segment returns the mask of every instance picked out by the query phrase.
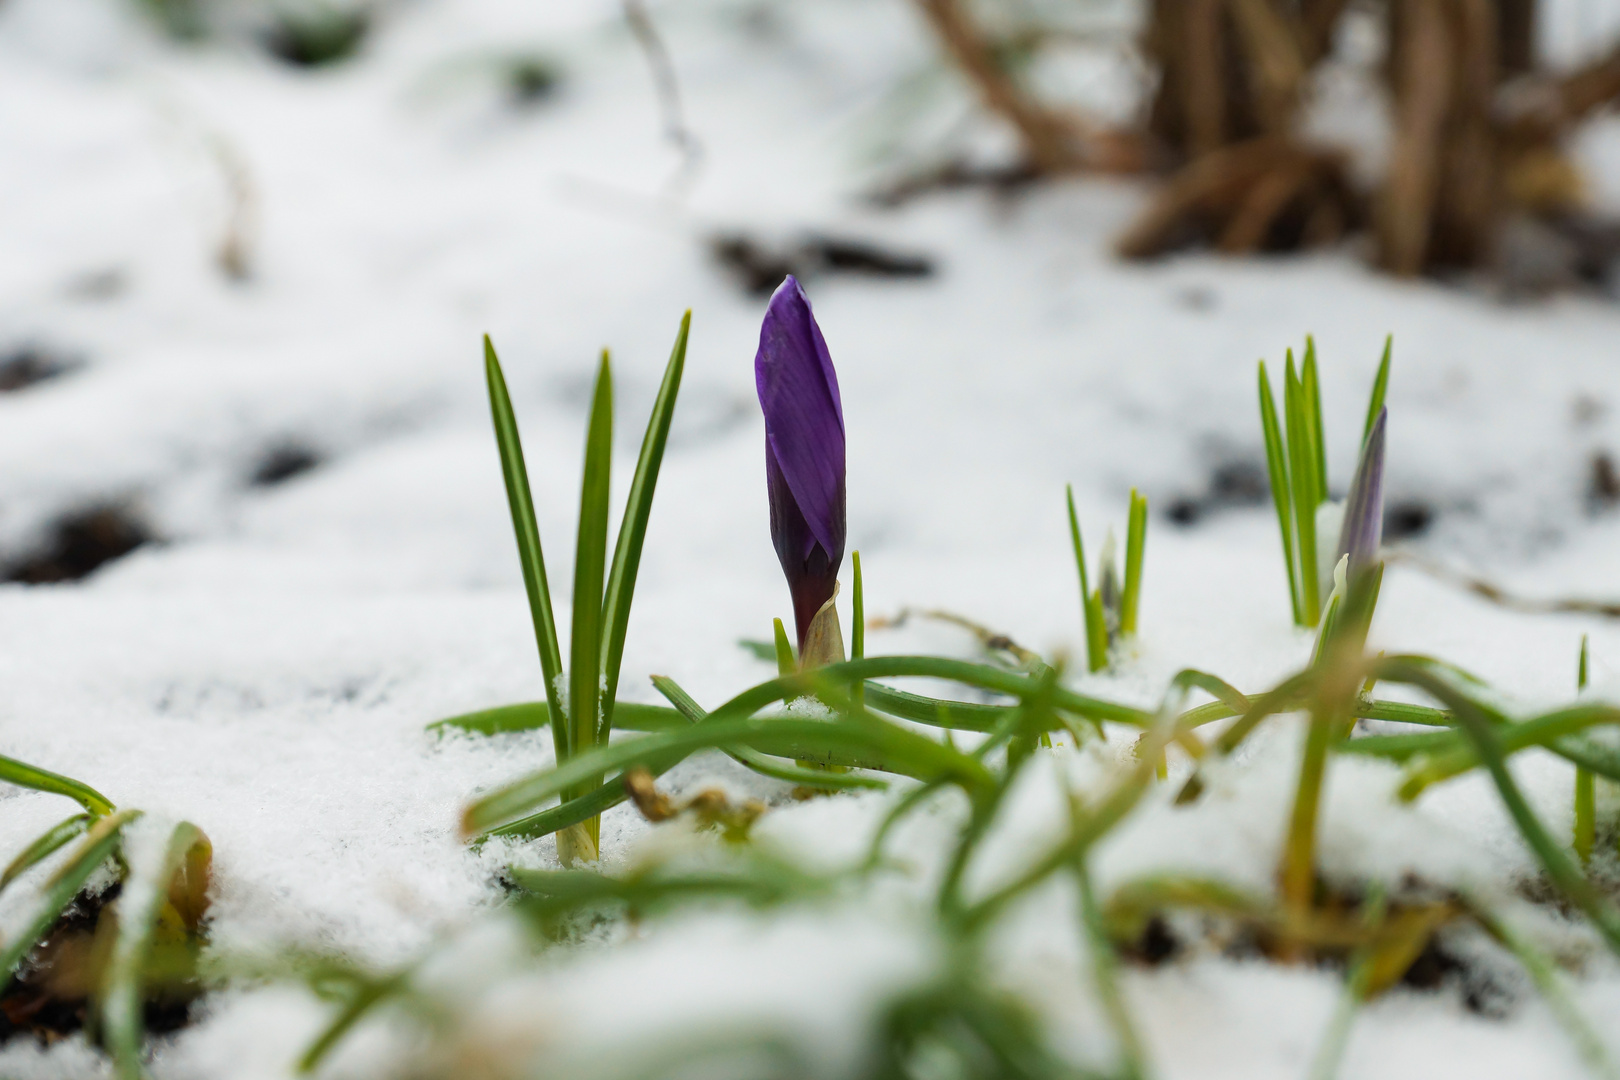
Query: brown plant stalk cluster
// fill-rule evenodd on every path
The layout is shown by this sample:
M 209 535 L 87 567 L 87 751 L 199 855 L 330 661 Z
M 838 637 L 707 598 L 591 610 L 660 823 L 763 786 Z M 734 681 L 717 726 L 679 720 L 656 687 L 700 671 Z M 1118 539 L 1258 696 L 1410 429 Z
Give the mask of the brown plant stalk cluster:
M 1141 259 L 1198 244 L 1229 253 L 1290 250 L 1333 244 L 1352 234 L 1366 234 L 1375 264 L 1401 277 L 1457 269 L 1514 270 L 1503 264 L 1528 242 L 1557 245 L 1570 274 L 1587 273 L 1620 253 L 1620 231 L 1584 212 L 1581 178 L 1565 150 L 1575 129 L 1620 97 L 1620 46 L 1574 71 L 1548 72 L 1536 63 L 1537 0 L 1147 0 L 1145 29 L 1135 45 L 1153 86 L 1138 123 L 1113 128 L 1043 100 L 1020 82 L 1007 49 L 987 32 L 970 0 L 916 0 L 951 60 L 973 84 L 983 105 L 1018 132 L 1025 170 L 1033 176 L 1091 173 L 1159 173 L 1165 178 L 1156 196 L 1116 242 L 1122 256 Z M 1370 73 L 1388 108 L 1387 166 L 1371 187 L 1356 182 L 1346 150 L 1314 141 L 1303 133 L 1314 86 L 1353 16 L 1379 29 L 1384 55 Z

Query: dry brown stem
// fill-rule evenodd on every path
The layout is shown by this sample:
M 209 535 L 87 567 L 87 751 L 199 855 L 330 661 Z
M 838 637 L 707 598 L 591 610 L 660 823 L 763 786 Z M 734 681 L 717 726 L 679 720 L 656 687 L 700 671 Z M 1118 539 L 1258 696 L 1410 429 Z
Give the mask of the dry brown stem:
M 1058 113 L 1024 92 L 998 59 L 997 52 L 959 0 L 917 0 L 918 6 L 963 74 L 972 82 L 987 109 L 1006 120 L 1018 132 L 1027 164 L 1036 172 L 1048 175 L 1084 170 L 1117 173 L 1139 172 L 1145 167 L 1148 156 L 1144 142 L 1130 133 L 1103 129 L 1085 123 L 1078 117 Z
M 1441 129 L 1450 101 L 1453 59 L 1442 6 L 1445 0 L 1399 0 L 1401 31 L 1395 37 L 1399 43 L 1393 61 L 1396 102 L 1396 130 L 1389 174 L 1377 211 L 1377 226 L 1382 264 L 1398 275 L 1415 275 L 1423 266 L 1439 179 L 1439 150 Z
M 1071 131 L 1061 119 L 1023 93 L 1000 64 L 977 26 L 956 0 L 918 0 L 918 4 L 956 63 L 975 85 L 987 108 L 1006 119 L 1019 132 L 1027 158 L 1042 172 L 1061 172 L 1074 166 L 1076 155 L 1070 143 Z
M 1183 168 L 1165 187 L 1118 242 L 1117 251 L 1126 258 L 1151 258 L 1182 245 L 1193 235 L 1213 238 L 1224 252 L 1241 253 L 1264 248 L 1284 216 L 1297 210 L 1301 234 L 1317 242 L 1332 242 L 1352 210 L 1349 190 L 1343 179 L 1345 163 L 1341 154 L 1304 146 L 1282 137 L 1262 137 L 1216 151 Z

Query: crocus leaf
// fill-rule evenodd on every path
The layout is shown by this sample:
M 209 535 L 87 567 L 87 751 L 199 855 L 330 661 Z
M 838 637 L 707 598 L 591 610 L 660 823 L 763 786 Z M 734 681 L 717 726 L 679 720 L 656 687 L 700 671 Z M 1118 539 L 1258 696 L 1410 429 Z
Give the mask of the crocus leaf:
M 749 769 L 769 777 L 798 785 L 832 790 L 869 788 L 882 789 L 887 787 L 887 782 L 877 778 L 803 768 L 741 746 L 727 750 L 728 755 Z M 699 723 L 706 719 L 708 715 L 688 693 L 667 676 L 654 676 L 652 680 L 655 686 L 690 723 Z
M 569 679 L 571 743 L 575 753 L 598 742 L 602 606 L 609 511 L 609 487 L 611 471 L 613 394 L 609 355 L 604 351 L 597 372 L 586 439 L 575 563 Z
M 9 757 L 0 756 L 0 780 L 31 789 L 65 796 L 76 801 L 92 815 L 100 816 L 111 812 L 114 808 L 112 803 L 98 792 L 79 781 L 39 768 Z
M 42 887 L 22 927 L 0 945 L 0 991 L 8 985 L 18 966 L 65 909 L 77 896 L 87 880 L 119 847 L 123 827 L 140 816 L 140 811 L 120 811 L 100 817 L 79 844 Z
M 546 697 L 549 705 L 555 755 L 559 761 L 567 757 L 571 748 L 571 736 L 565 714 L 559 704 L 557 680 L 563 668 L 540 538 L 518 428 L 501 366 L 488 335 L 484 339 L 486 374 L 494 428 L 542 670 Z
M 1073 496 L 1072 485 L 1067 485 L 1066 490 L 1067 507 L 1070 530 L 1070 536 L 1079 576 L 1082 623 L 1087 649 L 1088 670 L 1097 671 L 1106 666 L 1106 631 L 1100 604 L 1094 606 L 1092 592 L 1090 588 L 1081 531 Z
M 1285 421 L 1295 527 L 1298 582 L 1300 586 L 1303 625 L 1316 626 L 1320 615 L 1320 594 L 1317 573 L 1317 539 L 1315 535 L 1315 513 L 1320 499 L 1316 487 L 1316 464 L 1312 444 L 1313 426 L 1304 390 L 1296 373 L 1291 352 L 1285 368 Z
M 453 716 L 428 725 L 428 731 L 460 730 L 475 734 L 490 735 L 527 731 L 547 726 L 551 723 L 552 715 L 549 704 L 542 701 L 515 704 Z M 681 719 L 675 711 L 665 706 L 625 702 L 618 702 L 615 708 L 615 727 L 621 730 L 642 731 L 656 731 L 681 724 Z
M 864 606 L 864 591 L 861 566 L 860 553 L 857 551 L 852 554 L 852 619 L 851 626 L 850 659 L 858 660 L 863 659 L 865 654 L 864 641 L 865 623 Z
M 764 641 L 755 639 L 739 639 L 737 645 L 752 655 L 757 659 L 763 661 L 775 662 L 777 658 L 775 642 Z
M 773 623 L 774 641 L 774 653 L 780 675 L 788 675 L 797 670 L 798 664 L 794 654 L 793 647 L 781 619 L 775 619 Z
M 1392 335 L 1387 335 L 1382 357 L 1371 392 L 1363 435 L 1363 444 L 1371 433 L 1375 421 L 1383 410 L 1389 377 L 1392 351 Z
M 1326 499 L 1328 490 L 1327 481 L 1324 425 L 1318 366 L 1314 338 L 1307 336 L 1302 368 L 1302 386 L 1310 420 L 1311 455 L 1315 470 L 1315 489 L 1318 502 Z
M 604 741 L 615 722 L 616 696 L 632 600 L 656 487 L 684 368 L 691 315 L 689 310 L 684 314 L 648 423 L 615 546 L 611 568 L 607 580 L 603 616 L 604 641 L 602 654 L 603 690 L 601 709 L 601 732 L 597 741 Z
M 1304 625 L 1300 590 L 1296 572 L 1292 515 L 1292 485 L 1289 477 L 1287 457 L 1271 388 L 1264 361 L 1259 364 L 1259 399 L 1269 478 L 1278 517 L 1293 617 L 1296 625 Z
M 142 1080 L 143 1011 L 142 992 L 146 963 L 156 928 L 177 877 L 183 882 L 190 876 L 200 876 L 205 891 L 207 868 L 212 849 L 205 835 L 193 825 L 183 822 L 176 825 L 155 859 L 131 860 L 118 903 L 117 931 L 99 995 L 102 1036 L 114 1060 L 120 1080 Z
M 1145 543 L 1148 519 L 1146 499 L 1133 489 L 1131 493 L 1127 536 L 1124 585 L 1121 598 L 1120 617 L 1120 633 L 1129 636 L 1136 634 L 1141 589 Z
M 1469 696 L 1445 680 L 1416 665 L 1388 659 L 1374 664 L 1378 679 L 1413 685 L 1448 706 L 1485 766 L 1511 819 L 1555 886 L 1590 918 L 1613 952 L 1620 954 L 1620 910 L 1591 884 L 1557 841 L 1553 840 L 1530 807 L 1508 769 L 1498 728 Z
M 0 891 L 5 888 L 32 867 L 87 831 L 94 820 L 90 815 L 81 813 L 65 819 L 44 832 L 15 857 L 0 875 Z

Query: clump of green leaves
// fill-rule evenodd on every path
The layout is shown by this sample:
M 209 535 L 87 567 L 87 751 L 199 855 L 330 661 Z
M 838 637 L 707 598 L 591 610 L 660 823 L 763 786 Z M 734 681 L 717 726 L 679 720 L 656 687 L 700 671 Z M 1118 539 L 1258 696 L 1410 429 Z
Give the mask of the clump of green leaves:
M 1258 377 L 1260 410 L 1270 484 L 1278 517 L 1294 622 L 1301 627 L 1316 627 L 1321 617 L 1325 596 L 1322 554 L 1330 555 L 1337 536 L 1318 537 L 1318 513 L 1328 500 L 1327 467 L 1319 375 L 1314 341 L 1308 337 L 1303 361 L 1297 372 L 1292 351 L 1287 354 L 1283 386 L 1283 410 L 1281 423 L 1264 361 L 1259 363 Z M 1363 436 L 1365 441 L 1383 407 L 1391 357 L 1391 342 L 1387 341 L 1371 394 Z
M 6 757 L 0 757 L 0 781 L 76 800 L 83 809 L 48 829 L 16 855 L 0 875 L 0 890 L 30 889 L 21 931 L 0 944 L 0 998 L 13 997 L 23 1015 L 55 996 L 88 1009 L 87 1023 L 114 1060 L 119 1080 L 137 1080 L 144 1075 L 141 1063 L 146 1007 L 153 1002 L 184 1006 L 198 994 L 197 961 L 202 944 L 212 850 L 206 835 L 186 821 L 154 831 L 140 810 L 120 810 L 98 792 L 79 781 Z M 84 890 L 98 872 L 110 867 L 116 876 L 116 888 L 91 897 Z M 77 929 L 68 917 L 77 904 L 98 912 L 91 929 Z M 70 849 L 48 872 L 43 865 L 64 848 Z
M 689 311 L 681 324 L 649 421 L 610 563 L 607 554 L 613 419 L 613 385 L 609 356 L 604 352 L 597 371 L 587 431 L 576 548 L 569 664 L 564 669 L 537 522 L 516 420 L 502 370 L 492 343 L 485 337 L 485 366 L 495 431 L 545 685 L 546 701 L 504 710 L 497 718 L 483 714 L 451 719 L 445 723 L 471 729 L 550 724 L 557 763 L 567 763 L 607 744 L 616 716 L 617 692 L 632 598 L 659 474 L 684 367 L 690 320 Z M 608 802 L 568 823 L 558 842 L 565 863 L 596 860 L 599 846 L 599 815 Z M 542 835 L 555 830 L 546 820 L 508 820 L 500 831 L 508 835 Z M 600 779 L 587 771 L 570 789 L 571 798 L 599 789 Z M 632 719 L 660 721 L 668 714 L 642 711 Z M 485 831 L 469 816 L 468 831 Z
M 1588 1059 L 1606 1069 L 1601 1043 L 1565 998 L 1555 968 L 1476 895 L 1403 893 L 1401 883 L 1370 881 L 1358 890 L 1331 889 L 1322 878 L 1317 840 L 1322 790 L 1336 758 L 1369 755 L 1405 766 L 1398 797 L 1415 800 L 1431 785 L 1482 768 L 1553 888 L 1620 954 L 1620 909 L 1583 874 L 1595 810 L 1578 798 L 1575 857 L 1538 820 L 1506 766 L 1511 754 L 1537 746 L 1564 757 L 1590 775 L 1620 779 L 1620 754 L 1591 731 L 1620 724 L 1620 708 L 1587 701 L 1524 718 L 1511 716 L 1480 681 L 1432 657 L 1368 655 L 1367 639 L 1383 578 L 1377 555 L 1388 345 L 1374 385 L 1345 534 L 1355 540 L 1328 582 L 1318 561 L 1317 520 L 1328 491 L 1315 345 L 1308 342 L 1303 365 L 1285 367 L 1283 424 L 1262 364 L 1259 402 L 1296 623 L 1319 627 L 1317 646 L 1305 668 L 1254 696 L 1205 671 L 1179 672 L 1156 710 L 1118 703 L 1065 687 L 1061 668 L 1031 654 L 1016 669 L 930 656 L 866 656 L 861 568 L 855 559 L 852 659 L 802 670 L 782 625 L 758 653 L 779 663 L 776 676 L 707 709 L 668 676 L 652 679 L 668 707 L 614 703 L 622 642 L 580 656 L 578 643 L 595 641 L 615 619 L 581 623 L 579 597 L 598 597 L 606 531 L 604 450 L 610 402 L 600 374 L 588 444 L 580 532 L 585 589 L 577 575 L 572 700 L 580 671 L 600 674 L 602 713 L 640 737 L 614 742 L 557 699 L 560 664 L 510 405 L 490 350 L 492 402 L 548 687 L 548 701 L 471 714 L 440 723 L 485 733 L 552 725 L 558 761 L 472 801 L 462 820 L 467 836 L 568 834 L 632 793 L 651 818 L 688 815 L 723 829 L 731 843 L 708 862 L 654 861 L 625 871 L 508 869 L 515 901 L 546 948 L 563 941 L 580 917 L 640 920 L 703 902 L 763 908 L 829 902 L 879 875 L 908 872 L 889 850 L 897 825 L 935 800 L 955 799 L 965 812 L 924 913 L 947 958 L 936 978 L 899 995 L 882 1009 L 872 1080 L 927 1075 L 982 1077 L 1147 1076 L 1150 1062 L 1116 984 L 1116 968 L 1156 919 L 1180 909 L 1229 923 L 1275 961 L 1343 964 L 1346 996 L 1321 1045 L 1313 1075 L 1332 1076 L 1357 1005 L 1396 984 L 1437 934 L 1463 922 L 1477 926 L 1520 959 Z M 1202 797 L 1202 762 L 1234 754 L 1261 726 L 1303 712 L 1307 729 L 1274 892 L 1260 893 L 1214 879 L 1158 875 L 1094 892 L 1089 854 L 1169 772 L 1172 753 L 1192 763 L 1174 800 L 1185 805 Z M 754 844 L 745 827 L 659 796 L 655 778 L 694 753 L 713 748 L 757 772 L 809 788 L 898 787 L 862 864 L 837 874 L 810 873 Z M 1017 999 L 991 989 L 990 931 L 1030 892 L 1059 877 L 1073 883 L 1096 994 L 1113 1029 L 1112 1066 L 1088 1073 L 1053 1053 Z M 1057 739 L 1078 746 L 1122 731 L 1136 734 L 1135 754 L 1083 798 L 1070 791 L 1063 835 L 1007 879 L 970 890 L 964 885 L 1023 770 Z M 1104 669 L 1117 642 L 1137 632 L 1147 506 L 1133 491 L 1122 579 L 1107 548 L 1093 589 L 1071 492 L 1067 505 L 1084 606 L 1089 670 Z M 768 1048 L 757 1076 L 797 1076 L 805 1066 L 778 1033 L 752 1033 L 659 1055 L 660 1068 Z M 406 989 L 401 975 L 367 981 L 312 1053 L 330 1046 L 367 1009 Z M 945 679 L 965 692 L 940 698 L 898 688 L 888 679 Z M 1375 699 L 1380 683 L 1404 686 L 1432 704 Z M 1399 734 L 1358 734 L 1362 719 L 1417 726 Z M 627 612 L 639 539 L 622 592 Z M 1211 699 L 1188 707 L 1195 691 Z
M 1078 516 L 1071 486 L 1067 491 L 1067 505 L 1071 539 L 1079 577 L 1088 669 L 1094 673 L 1108 667 L 1111 650 L 1119 641 L 1133 637 L 1137 631 L 1147 523 L 1147 500 L 1133 488 L 1130 497 L 1123 584 L 1117 567 L 1112 532 L 1108 533 L 1099 560 L 1096 590 L 1091 588 Z

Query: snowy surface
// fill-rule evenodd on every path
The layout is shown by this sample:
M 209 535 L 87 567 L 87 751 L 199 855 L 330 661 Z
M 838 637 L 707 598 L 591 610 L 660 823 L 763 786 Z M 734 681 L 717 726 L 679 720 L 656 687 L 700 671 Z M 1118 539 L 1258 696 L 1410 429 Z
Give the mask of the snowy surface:
M 863 553 L 869 613 L 915 605 L 959 611 L 1046 652 L 1079 649 L 1076 594 L 1061 495 L 1072 481 L 1090 543 L 1121 526 L 1132 485 L 1160 509 L 1205 494 L 1219 466 L 1260 460 L 1253 366 L 1314 334 L 1322 357 L 1332 486 L 1346 487 L 1367 391 L 1386 332 L 1395 334 L 1388 492 L 1436 508 L 1422 550 L 1531 594 L 1620 593 L 1620 519 L 1587 512 L 1590 455 L 1618 444 L 1620 307 L 1594 296 L 1502 307 L 1482 288 L 1395 283 L 1368 273 L 1351 251 L 1265 262 L 1187 258 L 1121 267 L 1107 245 L 1145 197 L 1134 184 L 1072 181 L 1006 199 L 960 191 L 881 211 L 864 204 L 904 86 L 931 85 L 930 122 L 945 130 L 966 107 L 904 3 L 711 1 L 657 6 L 705 158 L 683 193 L 643 62 L 610 3 L 426 0 L 389 7 L 356 62 L 315 73 L 287 69 L 244 43 L 180 49 L 113 0 L 10 0 L 0 7 L 0 352 L 32 344 L 79 362 L 77 370 L 0 400 L 0 557 L 26 556 L 62 516 L 102 503 L 133 506 L 161 539 L 74 585 L 0 587 L 0 751 L 85 779 L 119 803 L 199 823 L 216 845 L 213 939 L 223 950 L 297 942 L 397 965 L 439 942 L 505 957 L 495 875 L 505 856 L 544 864 L 553 844 L 469 854 L 453 833 L 466 798 L 549 761 L 547 736 L 430 737 L 423 725 L 442 716 L 542 694 L 483 392 L 478 335 L 492 333 L 514 391 L 553 582 L 568 581 L 586 389 L 597 349 L 612 346 L 618 383 L 619 492 L 681 311 L 694 309 L 688 368 L 631 621 L 623 695 L 655 701 L 647 674 L 669 673 L 709 706 L 770 673 L 734 642 L 765 636 L 788 602 L 769 542 L 751 364 L 762 307 L 711 261 L 707 237 L 741 229 L 777 241 L 814 229 L 931 255 L 939 273 L 921 282 L 822 275 L 806 282 L 839 371 L 849 434 L 849 544 Z M 597 1046 L 726 1012 L 792 1025 L 833 1076 L 861 1044 L 865 1005 L 933 963 L 902 895 L 756 924 L 693 917 L 626 946 L 503 977 L 494 958 L 466 1044 L 586 1060 Z M 1098 693 L 1148 703 L 1178 667 L 1199 666 L 1255 691 L 1304 661 L 1311 643 L 1292 631 L 1270 509 L 1246 505 L 1178 527 L 1156 512 L 1150 532 L 1139 653 L 1118 677 L 1085 681 Z M 1127 975 L 1153 1060 L 1164 1077 L 1298 1077 L 1338 998 L 1338 976 L 1209 955 Z M 1506 895 L 1534 868 L 1485 784 L 1463 779 L 1400 807 L 1390 767 L 1350 761 L 1331 776 L 1321 853 L 1330 876 L 1422 879 Z M 1597 684 L 1620 669 L 1620 627 L 1592 620 L 1510 615 L 1395 566 L 1373 631 L 1378 648 L 1432 651 L 1480 672 L 1527 704 L 1569 697 L 1579 634 L 1590 631 Z M 1298 747 L 1283 723 L 1191 813 L 1151 798 L 1099 854 L 1099 887 L 1151 869 L 1190 870 L 1269 889 Z M 1582 1066 L 1546 1007 L 1526 989 L 1499 1018 L 1470 1014 L 1456 993 L 1392 992 L 1357 1021 L 1343 1076 L 1582 1076 Z M 158 1057 L 159 1077 L 282 1077 L 327 1013 L 300 992 L 274 988 L 225 995 Z M 1005 973 L 1086 1061 L 1105 1038 L 1072 935 L 1072 897 L 1032 896 L 1006 933 Z M 676 787 L 717 783 L 775 800 L 758 834 L 800 857 L 834 866 L 857 855 L 887 796 L 797 803 L 721 760 L 700 759 L 670 775 Z M 1620 969 L 1583 933 L 1527 910 L 1526 925 L 1585 964 L 1573 993 L 1601 1030 L 1620 1017 Z M 1055 771 L 1075 761 L 1032 775 L 983 879 L 1010 872 L 1059 827 Z M 226 281 L 213 257 L 229 209 L 219 146 L 250 178 L 252 279 Z M 566 78 L 555 98 L 516 110 L 488 78 L 488 58 L 528 49 L 556 58 Z M 17 1043 L 0 1050 L 0 1069 L 15 1077 L 97 1075 L 96 1058 L 74 1039 L 48 1051 Z M 59 798 L 0 793 L 0 851 L 11 852 L 67 811 Z M 1549 822 L 1569 819 L 1569 768 L 1528 754 L 1515 767 Z M 960 631 L 919 623 L 869 636 L 869 651 L 973 653 Z M 290 445 L 316 453 L 319 467 L 271 488 L 247 483 L 266 454 Z M 358 1076 L 398 1067 L 394 1042 L 367 1030 L 333 1064 Z M 625 807 L 603 819 L 606 862 L 621 865 L 654 830 Z M 925 869 L 955 820 L 945 811 L 914 826 Z M 1614 160 L 1620 141 L 1601 129 L 1581 144 L 1593 161 Z M 1118 93 L 1119 73 L 1102 65 L 1090 79 L 1097 94 Z

